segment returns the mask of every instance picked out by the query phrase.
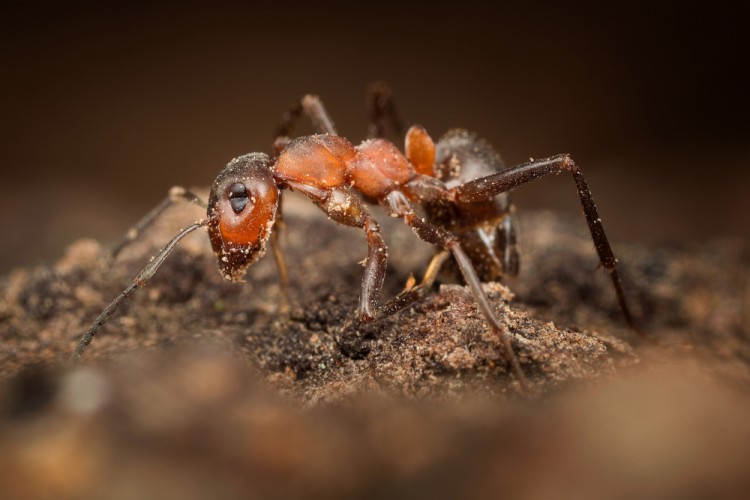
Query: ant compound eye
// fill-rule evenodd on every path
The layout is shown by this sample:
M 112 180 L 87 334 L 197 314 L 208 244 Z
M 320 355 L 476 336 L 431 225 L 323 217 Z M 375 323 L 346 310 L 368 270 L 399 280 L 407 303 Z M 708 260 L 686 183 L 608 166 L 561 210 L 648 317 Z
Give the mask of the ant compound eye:
M 233 210 L 237 215 L 242 212 L 248 203 L 248 196 L 247 189 L 245 185 L 241 183 L 235 183 L 230 187 L 229 197 L 230 203 Z

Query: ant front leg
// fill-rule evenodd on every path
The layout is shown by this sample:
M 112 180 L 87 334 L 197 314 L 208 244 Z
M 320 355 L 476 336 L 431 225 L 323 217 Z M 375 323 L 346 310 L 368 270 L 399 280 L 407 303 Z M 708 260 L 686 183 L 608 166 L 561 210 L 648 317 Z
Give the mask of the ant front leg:
M 316 132 L 316 133 L 338 135 L 334 124 L 327 112 L 322 101 L 318 96 L 312 95 L 305 95 L 299 102 L 284 114 L 283 121 L 277 128 L 274 135 L 273 149 L 276 154 L 280 153 L 284 149 L 288 143 L 294 128 L 302 117 L 303 113 L 311 122 Z
M 359 197 L 354 194 L 347 188 L 340 188 L 326 189 L 297 183 L 289 182 L 289 186 L 293 189 L 301 192 L 311 199 L 334 221 L 343 225 L 362 229 L 366 235 L 368 247 L 368 252 L 365 262 L 365 272 L 362 283 L 358 311 L 359 321 L 368 322 L 375 320 L 377 316 L 379 297 L 384 281 L 387 264 L 387 248 L 382 238 L 379 226 L 376 221 L 369 213 Z
M 286 234 L 287 227 L 283 215 L 283 193 L 279 191 L 279 200 L 274 225 L 274 229 L 271 234 L 270 242 L 280 281 L 280 289 L 281 293 L 279 306 L 279 310 L 282 314 L 288 312 L 290 307 L 289 290 L 289 276 L 286 261 L 280 241 L 281 236 Z
M 509 333 L 496 316 L 488 298 L 481 287 L 481 283 L 474 269 L 470 259 L 462 249 L 458 240 L 454 235 L 442 228 L 431 223 L 417 215 L 406 196 L 401 191 L 393 191 L 387 195 L 382 204 L 387 212 L 392 216 L 402 218 L 422 240 L 441 247 L 452 254 L 460 270 L 491 330 L 498 336 L 506 353 L 506 357 L 524 392 L 527 392 L 528 384 L 517 357 L 511 346 Z
M 347 190 L 333 189 L 326 200 L 318 204 L 334 221 L 348 226 L 359 227 L 365 231 L 368 247 L 368 252 L 365 262 L 365 271 L 362 282 L 358 310 L 359 320 L 365 322 L 373 321 L 377 316 L 379 297 L 384 281 L 387 264 L 387 248 L 382 238 L 379 226 L 356 195 Z
M 278 155 L 288 145 L 292 131 L 304 114 L 311 122 L 316 132 L 328 134 L 337 135 L 334 123 L 329 116 L 320 97 L 313 95 L 306 95 L 285 114 L 282 123 L 276 128 L 273 144 L 273 154 Z M 276 222 L 276 228 L 271 237 L 271 245 L 281 284 L 280 312 L 288 311 L 290 305 L 289 294 L 289 279 L 286 262 L 279 235 L 286 229 L 282 214 L 282 207 L 280 198 Z
M 132 227 L 128 231 L 120 240 L 111 247 L 110 254 L 113 259 L 128 245 L 138 238 L 143 231 L 154 223 L 156 219 L 164 213 L 166 209 L 176 203 L 184 201 L 195 204 L 207 210 L 207 204 L 200 197 L 180 186 L 175 186 L 170 189 L 167 197 L 163 200 Z
M 468 202 L 484 200 L 505 192 L 549 174 L 567 172 L 573 175 L 588 226 L 601 264 L 610 274 L 620 308 L 629 326 L 644 338 L 644 332 L 636 325 L 628 308 L 617 267 L 617 261 L 606 235 L 599 215 L 589 188 L 581 171 L 569 155 L 563 154 L 540 160 L 534 160 L 491 175 L 470 181 L 449 190 L 447 196 L 459 202 Z

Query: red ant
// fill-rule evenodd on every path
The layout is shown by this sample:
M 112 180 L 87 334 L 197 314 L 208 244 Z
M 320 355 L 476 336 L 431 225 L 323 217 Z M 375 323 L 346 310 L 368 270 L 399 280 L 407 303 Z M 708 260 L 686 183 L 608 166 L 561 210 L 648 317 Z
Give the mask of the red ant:
M 212 185 L 208 203 L 183 188 L 172 188 L 168 197 L 137 224 L 113 250 L 114 256 L 175 201 L 188 201 L 206 208 L 208 217 L 183 229 L 160 251 L 122 293 L 102 311 L 79 342 L 71 358 L 78 359 L 97 332 L 125 299 L 148 282 L 180 240 L 199 227 L 206 227 L 222 276 L 229 281 L 240 281 L 250 265 L 263 256 L 270 239 L 285 293 L 288 280 L 285 262 L 272 227 L 281 220 L 281 190 L 293 189 L 307 196 L 335 222 L 364 230 L 368 247 L 358 309 L 358 320 L 367 323 L 392 314 L 421 298 L 431 288 L 442 265 L 451 254 L 487 322 L 504 346 L 505 354 L 522 388 L 526 386 L 525 377 L 512 347 L 507 330 L 497 318 L 480 282 L 519 272 L 512 210 L 507 191 L 546 175 L 567 172 L 573 176 L 590 232 L 602 266 L 609 271 L 621 311 L 629 325 L 636 329 L 625 300 L 615 258 L 583 174 L 569 155 L 563 154 L 503 169 L 498 156 L 489 144 L 463 129 L 450 131 L 436 144 L 421 126 L 412 126 L 406 134 L 405 153 L 383 138 L 386 119 L 397 133 L 402 129 L 387 87 L 376 84 L 369 93 L 370 138 L 356 146 L 339 135 L 318 97 L 307 95 L 287 114 L 274 142 L 275 156 L 253 152 L 233 159 L 219 174 Z M 358 195 L 369 201 L 378 202 L 389 216 L 401 218 L 423 240 L 439 247 L 421 283 L 406 290 L 382 306 L 378 302 L 386 270 L 387 250 L 378 225 Z M 312 122 L 318 134 L 288 140 L 291 130 L 304 113 Z

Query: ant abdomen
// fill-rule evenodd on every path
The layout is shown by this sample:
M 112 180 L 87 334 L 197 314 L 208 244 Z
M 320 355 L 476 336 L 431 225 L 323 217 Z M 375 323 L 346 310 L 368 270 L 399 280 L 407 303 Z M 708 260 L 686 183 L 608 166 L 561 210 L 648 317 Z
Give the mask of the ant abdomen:
M 492 198 L 476 202 L 448 204 L 439 202 L 425 204 L 426 213 L 431 222 L 446 228 L 458 238 L 482 281 L 495 281 L 506 275 L 516 276 L 519 270 L 519 257 L 516 242 L 516 225 L 514 217 L 514 208 L 510 201 L 508 193 L 502 193 Z M 436 145 L 435 176 L 451 188 L 472 180 L 492 174 L 505 169 L 501 158 L 489 143 L 472 132 L 462 129 L 452 129 L 442 136 Z M 449 265 L 454 270 L 458 276 L 457 267 Z

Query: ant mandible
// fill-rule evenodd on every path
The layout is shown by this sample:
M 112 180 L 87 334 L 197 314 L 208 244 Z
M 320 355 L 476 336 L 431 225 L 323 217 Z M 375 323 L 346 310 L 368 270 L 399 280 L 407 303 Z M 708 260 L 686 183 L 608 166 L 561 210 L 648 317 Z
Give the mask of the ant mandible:
M 290 189 L 304 194 L 334 221 L 364 231 L 368 247 L 358 309 L 358 319 L 366 323 L 392 314 L 420 299 L 430 289 L 444 263 L 451 254 L 491 331 L 501 340 L 506 357 L 522 388 L 527 387 L 526 379 L 510 343 L 509 333 L 499 320 L 481 286 L 481 281 L 519 272 L 514 225 L 508 191 L 546 175 L 567 172 L 573 176 L 587 223 L 602 266 L 609 272 L 621 310 L 628 324 L 636 330 L 623 292 L 615 258 L 583 174 L 567 153 L 505 169 L 489 144 L 463 129 L 451 131 L 435 144 L 424 128 L 414 125 L 406 132 L 405 153 L 383 138 L 386 120 L 397 134 L 402 128 L 387 86 L 376 83 L 369 92 L 370 138 L 356 146 L 338 134 L 319 97 L 308 95 L 287 114 L 274 143 L 274 156 L 255 152 L 232 159 L 217 176 L 211 188 L 208 203 L 181 187 L 172 188 L 167 198 L 140 221 L 113 247 L 113 256 L 131 242 L 169 206 L 178 201 L 188 201 L 207 209 L 207 218 L 185 227 L 167 243 L 123 292 L 105 308 L 82 337 L 71 357 L 77 360 L 105 322 L 136 289 L 145 286 L 180 240 L 198 228 L 206 227 L 223 278 L 235 282 L 241 280 L 250 265 L 263 256 L 270 239 L 285 295 L 288 284 L 286 265 L 273 228 L 281 219 L 281 190 Z M 378 226 L 361 199 L 379 203 L 388 215 L 402 219 L 419 238 L 438 247 L 421 283 L 409 287 L 384 305 L 378 305 L 386 269 L 387 249 Z M 291 130 L 304 113 L 312 122 L 317 134 L 289 140 Z

